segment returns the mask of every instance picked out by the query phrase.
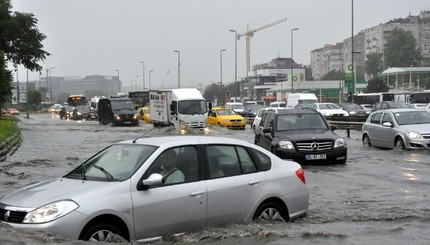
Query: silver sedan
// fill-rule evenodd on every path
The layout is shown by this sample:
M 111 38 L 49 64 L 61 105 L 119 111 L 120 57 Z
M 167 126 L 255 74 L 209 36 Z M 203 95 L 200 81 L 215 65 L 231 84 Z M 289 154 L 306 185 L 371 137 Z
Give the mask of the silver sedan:
M 372 146 L 384 148 L 417 149 L 430 149 L 430 113 L 417 109 L 387 109 L 373 112 L 362 126 L 362 141 L 364 146 L 367 147 Z
M 115 143 L 96 154 L 63 177 L 32 185 L 7 195 L 0 200 L 0 221 L 15 227 L 41 230 L 73 239 L 96 241 L 112 241 L 118 235 L 127 240 L 132 241 L 164 235 L 186 232 L 202 227 L 253 219 L 287 221 L 306 215 L 309 203 L 309 193 L 306 187 L 304 172 L 300 165 L 294 162 L 282 160 L 273 154 L 259 147 L 241 140 L 229 138 L 202 136 L 167 136 L 165 137 L 141 138 Z

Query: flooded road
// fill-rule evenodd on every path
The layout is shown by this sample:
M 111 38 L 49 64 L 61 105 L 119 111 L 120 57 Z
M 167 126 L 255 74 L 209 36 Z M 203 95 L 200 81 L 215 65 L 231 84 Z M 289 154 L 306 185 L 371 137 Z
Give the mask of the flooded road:
M 430 151 L 411 151 L 385 150 L 361 147 L 360 132 L 354 131 L 348 139 L 348 160 L 346 165 L 318 166 L 304 166 L 307 183 L 310 193 L 310 204 L 307 216 L 292 223 L 264 223 L 252 222 L 207 228 L 180 236 L 165 238 L 152 244 L 214 244 L 218 245 L 237 244 L 316 244 L 430 244 Z M 22 144 L 18 151 L 4 162 L 0 162 L 0 198 L 13 190 L 29 184 L 64 175 L 90 156 L 114 142 L 146 135 L 152 136 L 174 134 L 170 128 L 154 129 L 151 125 L 141 123 L 140 127 L 118 127 L 104 126 L 92 121 L 85 122 L 60 120 L 47 114 L 33 114 L 30 119 L 21 118 L 20 126 L 23 139 Z M 17 230 L 0 223 L 0 244 L 91 244 L 87 242 L 71 240 L 35 231 Z M 248 126 L 245 131 L 234 131 L 214 127 L 210 134 L 239 138 L 252 143 L 254 134 Z M 345 131 L 336 131 L 339 135 L 346 136 Z

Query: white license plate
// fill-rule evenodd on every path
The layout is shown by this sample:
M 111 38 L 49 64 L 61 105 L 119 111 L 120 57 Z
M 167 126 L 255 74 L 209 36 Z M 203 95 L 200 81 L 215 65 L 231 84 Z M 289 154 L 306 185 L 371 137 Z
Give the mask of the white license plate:
M 305 159 L 308 160 L 321 160 L 326 159 L 326 154 L 315 154 L 313 155 L 305 155 Z

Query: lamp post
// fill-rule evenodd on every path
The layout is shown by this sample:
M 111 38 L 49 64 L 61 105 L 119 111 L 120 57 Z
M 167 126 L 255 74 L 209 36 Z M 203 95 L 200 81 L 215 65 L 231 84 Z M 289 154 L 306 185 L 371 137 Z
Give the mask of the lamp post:
M 135 90 L 137 90 L 137 78 L 139 78 L 139 75 L 136 75 L 135 78 Z
M 223 75 L 222 66 L 223 68 L 222 62 L 223 64 L 222 59 L 222 54 L 225 50 L 226 52 L 226 49 L 221 49 L 220 52 L 220 83 L 222 92 L 222 96 L 221 97 L 223 98 L 221 98 L 224 103 L 224 94 L 223 79 Z
M 150 90 L 151 86 L 151 74 L 153 71 L 154 70 L 149 70 L 149 81 L 148 90 Z
M 238 41 L 237 35 L 237 31 L 233 30 L 229 30 L 229 31 L 234 33 L 235 34 L 234 38 L 235 36 L 235 70 L 234 68 L 235 72 L 235 86 L 237 83 L 237 39 Z M 241 98 L 241 86 L 239 86 L 239 95 Z
M 50 67 L 49 69 L 48 67 L 49 74 L 49 78 L 50 94 L 50 99 L 51 103 L 53 101 L 52 94 L 52 69 L 55 69 L 55 67 Z
M 181 66 L 180 59 L 180 51 L 178 50 L 174 50 L 174 53 L 175 51 L 178 55 L 178 74 L 177 83 L 177 87 L 180 88 L 180 64 Z
M 117 72 L 118 76 L 118 92 L 122 91 L 121 90 L 120 79 L 120 72 L 117 68 L 117 70 L 114 70 Z
M 292 29 L 291 30 L 291 59 L 290 63 L 291 63 L 290 67 L 291 71 L 291 93 L 294 93 L 294 84 L 293 67 L 293 31 L 299 30 L 297 29 L 299 28 L 294 28 Z M 281 96 L 282 98 L 282 95 Z
M 143 82 L 143 86 L 142 90 L 145 91 L 145 65 L 144 61 L 140 61 L 141 64 L 142 62 L 143 69 L 142 76 Z

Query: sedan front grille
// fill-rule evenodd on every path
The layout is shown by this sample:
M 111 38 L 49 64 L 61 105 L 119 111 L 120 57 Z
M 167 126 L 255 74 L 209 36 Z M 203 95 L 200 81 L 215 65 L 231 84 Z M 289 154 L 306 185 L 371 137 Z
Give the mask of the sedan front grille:
M 3 209 L 0 209 L 0 221 L 12 223 L 22 223 L 27 213 L 28 212 L 16 211 L 11 211 Z
M 331 151 L 332 149 L 332 142 L 330 141 L 318 142 L 314 141 L 312 142 L 298 142 L 296 143 L 297 151 L 302 152 L 312 153 L 319 152 L 324 152 Z

